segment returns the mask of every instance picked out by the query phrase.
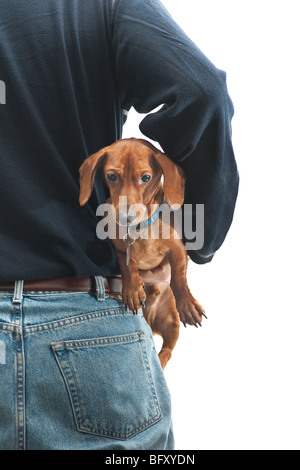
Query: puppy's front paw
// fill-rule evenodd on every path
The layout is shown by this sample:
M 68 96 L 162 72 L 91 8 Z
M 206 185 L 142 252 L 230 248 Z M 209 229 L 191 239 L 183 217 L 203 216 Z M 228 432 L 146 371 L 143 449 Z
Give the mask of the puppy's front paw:
M 186 324 L 193 325 L 197 327 L 202 324 L 203 316 L 207 319 L 204 309 L 199 303 L 190 293 L 180 298 L 176 303 L 177 309 L 182 322 L 186 327 Z
M 140 308 L 144 307 L 146 298 L 146 294 L 144 288 L 143 281 L 139 280 L 135 282 L 123 282 L 122 299 L 125 306 L 126 306 L 136 314 Z

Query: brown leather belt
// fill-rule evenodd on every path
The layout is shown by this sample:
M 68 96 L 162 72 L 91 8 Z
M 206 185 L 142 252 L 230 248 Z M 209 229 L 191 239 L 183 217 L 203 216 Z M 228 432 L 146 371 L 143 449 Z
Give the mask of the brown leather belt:
M 96 282 L 94 277 L 59 276 L 61 277 L 57 277 L 44 279 L 24 281 L 23 290 L 26 291 L 46 291 L 89 292 L 96 292 Z M 122 281 L 121 277 L 103 277 L 105 290 L 108 295 L 120 295 L 122 291 Z M 14 291 L 15 283 L 13 282 L 0 282 L 0 291 Z

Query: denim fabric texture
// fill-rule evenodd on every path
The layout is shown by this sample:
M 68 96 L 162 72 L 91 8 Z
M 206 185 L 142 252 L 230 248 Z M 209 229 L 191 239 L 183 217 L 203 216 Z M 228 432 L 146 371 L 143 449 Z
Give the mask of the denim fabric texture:
M 169 392 L 155 349 L 151 330 L 144 319 L 141 310 L 137 316 L 126 310 L 121 302 L 110 298 L 101 291 L 101 277 L 98 294 L 74 292 L 23 292 L 22 280 L 15 283 L 15 292 L 0 292 L 0 450 L 7 450 L 150 450 L 174 449 Z

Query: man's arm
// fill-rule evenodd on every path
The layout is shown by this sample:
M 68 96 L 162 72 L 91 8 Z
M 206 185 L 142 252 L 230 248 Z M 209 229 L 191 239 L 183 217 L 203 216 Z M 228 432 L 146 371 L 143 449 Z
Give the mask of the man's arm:
M 146 115 L 140 126 L 141 131 L 150 139 L 158 142 L 167 155 L 182 166 L 187 176 L 185 204 L 204 204 L 205 220 L 204 244 L 201 250 L 189 252 L 191 259 L 200 264 L 208 262 L 223 243 L 232 221 L 238 189 L 238 174 L 231 141 L 231 121 L 233 114 L 233 106 L 227 91 L 226 74 L 215 67 L 183 32 L 158 0 L 115 0 L 113 15 L 113 47 L 120 104 L 122 109 L 129 110 L 132 106 L 140 113 L 149 113 L 162 104 L 160 111 Z

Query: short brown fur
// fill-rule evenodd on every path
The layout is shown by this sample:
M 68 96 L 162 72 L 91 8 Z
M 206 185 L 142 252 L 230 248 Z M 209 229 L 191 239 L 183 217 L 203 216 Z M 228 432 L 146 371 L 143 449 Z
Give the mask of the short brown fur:
M 123 239 L 111 240 L 116 252 L 123 279 L 122 297 L 124 304 L 134 311 L 144 306 L 144 316 L 154 333 L 160 335 L 163 339 L 163 344 L 159 356 L 163 370 L 171 357 L 179 335 L 180 319 L 184 324 L 201 325 L 202 319 L 205 314 L 203 307 L 193 297 L 188 287 L 186 279 L 188 259 L 185 247 L 181 240 L 175 236 L 174 228 L 170 227 L 170 239 L 153 239 L 149 237 L 145 239 L 138 238 L 131 247 L 129 266 L 126 262 L 126 251 L 127 247 Z M 128 207 L 134 204 L 143 204 L 151 215 L 151 204 L 160 204 L 164 201 L 170 205 L 177 204 L 181 206 L 184 200 L 185 177 L 182 169 L 161 152 L 148 142 L 140 139 L 123 139 L 106 148 L 102 149 L 85 160 L 80 169 L 80 206 L 85 205 L 91 196 L 96 171 L 101 168 L 105 177 L 109 174 L 117 175 L 117 181 L 113 182 L 106 179 L 110 192 L 110 198 L 108 202 L 113 205 L 117 214 L 119 210 L 119 196 L 127 196 Z M 170 283 L 144 283 L 139 274 L 139 270 L 152 270 L 165 263 L 170 263 L 171 277 Z M 140 179 L 143 174 L 151 175 L 151 180 L 146 184 L 140 184 Z M 163 221 L 159 218 L 156 223 L 160 224 L 159 229 L 161 235 Z M 164 183 L 160 182 L 164 175 Z

